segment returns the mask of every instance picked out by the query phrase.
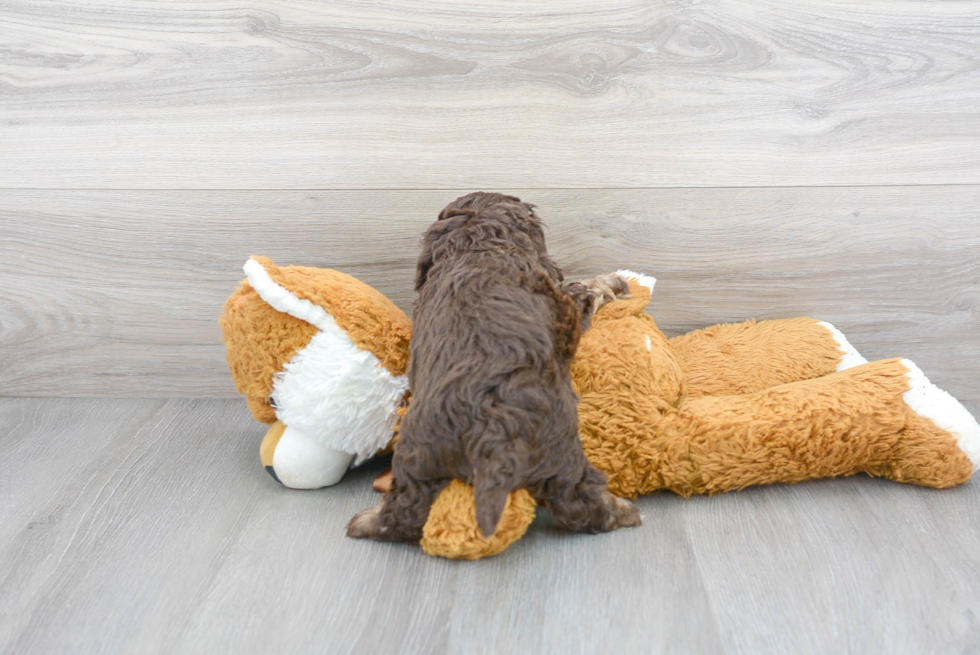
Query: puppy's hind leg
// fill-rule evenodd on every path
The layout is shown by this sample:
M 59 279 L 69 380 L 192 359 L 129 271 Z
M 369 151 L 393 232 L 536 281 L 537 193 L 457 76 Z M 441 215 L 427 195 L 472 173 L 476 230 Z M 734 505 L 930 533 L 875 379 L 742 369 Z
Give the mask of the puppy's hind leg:
M 574 531 L 598 533 L 642 524 L 638 509 L 629 501 L 615 496 L 607 490 L 604 475 L 587 463 L 576 476 L 557 476 L 544 482 L 535 493 L 536 500 L 548 508 L 559 527 Z
M 418 480 L 404 476 L 394 480 L 391 489 L 385 493 L 381 502 L 375 507 L 356 514 L 347 525 L 347 536 L 355 538 L 368 538 L 380 541 L 394 541 L 415 542 L 419 541 L 432 504 L 449 480 Z

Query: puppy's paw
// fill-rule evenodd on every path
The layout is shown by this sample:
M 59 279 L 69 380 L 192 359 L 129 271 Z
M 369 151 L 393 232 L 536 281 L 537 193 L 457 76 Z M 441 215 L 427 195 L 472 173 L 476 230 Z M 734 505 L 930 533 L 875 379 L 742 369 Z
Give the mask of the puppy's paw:
M 602 296 L 604 303 L 609 302 L 616 299 L 625 297 L 629 295 L 629 284 L 627 279 L 614 273 L 602 275 L 586 281 L 586 284 Z
M 383 506 L 380 504 L 372 508 L 360 512 L 353 517 L 349 522 L 346 528 L 347 536 L 353 538 L 366 538 L 377 539 L 378 533 L 378 516 Z
M 623 298 L 629 296 L 629 286 L 628 282 L 625 278 L 614 273 L 610 273 L 590 279 L 580 281 L 580 284 L 589 290 L 593 297 L 592 313 L 594 314 L 602 306 L 617 299 Z
M 607 520 L 607 530 L 613 530 L 621 528 L 634 527 L 638 526 L 642 524 L 642 519 L 638 508 L 631 502 L 625 499 L 617 497 L 607 491 L 604 494 L 604 499 L 610 510 Z

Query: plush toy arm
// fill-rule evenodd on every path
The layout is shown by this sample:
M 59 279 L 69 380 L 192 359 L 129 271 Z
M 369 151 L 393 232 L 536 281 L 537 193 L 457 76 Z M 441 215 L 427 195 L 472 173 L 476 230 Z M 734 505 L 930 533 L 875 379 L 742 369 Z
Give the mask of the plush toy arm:
M 752 393 L 781 384 L 815 378 L 867 362 L 831 324 L 807 318 L 791 319 L 716 325 L 669 340 L 686 374 L 686 396 L 693 397 Z
M 942 488 L 966 482 L 980 462 L 980 425 L 954 398 L 932 385 L 913 363 L 899 358 L 871 363 L 811 380 L 791 383 L 748 395 L 687 399 L 663 415 L 657 426 L 633 444 L 633 459 L 621 470 L 608 470 L 611 491 L 630 496 L 665 487 L 683 495 L 728 491 L 753 485 L 846 475 L 863 472 L 897 481 Z M 603 467 L 587 450 L 590 460 Z

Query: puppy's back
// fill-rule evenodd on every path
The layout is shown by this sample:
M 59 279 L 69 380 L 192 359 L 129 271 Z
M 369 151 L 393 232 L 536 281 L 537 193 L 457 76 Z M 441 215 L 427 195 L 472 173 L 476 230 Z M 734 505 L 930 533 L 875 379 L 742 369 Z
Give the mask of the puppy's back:
M 486 537 L 493 533 L 509 491 L 524 486 L 546 439 L 541 439 L 541 429 L 561 415 L 561 423 L 577 422 L 566 361 L 559 353 L 570 339 L 556 334 L 556 323 L 562 314 L 559 272 L 526 232 L 516 229 L 506 219 L 502 226 L 494 215 L 473 215 L 452 228 L 460 232 L 452 236 L 444 223 L 437 222 L 426 236 L 426 243 L 455 239 L 456 248 L 446 248 L 437 256 L 419 258 L 424 278 L 416 304 L 409 376 L 413 400 L 402 431 L 405 447 L 426 452 L 440 476 L 461 478 L 475 486 L 478 521 Z

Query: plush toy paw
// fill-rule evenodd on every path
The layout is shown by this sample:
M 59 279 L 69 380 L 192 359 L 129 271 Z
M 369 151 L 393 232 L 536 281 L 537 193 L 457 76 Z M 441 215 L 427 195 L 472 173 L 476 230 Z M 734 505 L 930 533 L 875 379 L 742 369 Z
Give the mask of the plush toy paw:
M 916 414 L 928 419 L 938 428 L 952 435 L 958 448 L 970 462 L 971 472 L 980 469 L 980 425 L 970 412 L 955 398 L 931 382 L 916 364 L 906 358 L 900 361 L 908 369 L 909 390 L 902 396 L 906 403 Z
M 372 486 L 375 491 L 383 493 L 388 491 L 391 489 L 393 482 L 393 474 L 391 466 L 382 473 L 377 476 L 373 482 Z
M 933 384 L 915 364 L 907 359 L 902 359 L 898 365 L 907 371 L 908 389 L 902 396 L 907 409 L 904 428 L 893 448 L 888 461 L 875 467 L 869 467 L 869 472 L 897 481 L 906 482 L 938 488 L 947 488 L 966 482 L 980 466 L 980 425 L 959 401 Z

